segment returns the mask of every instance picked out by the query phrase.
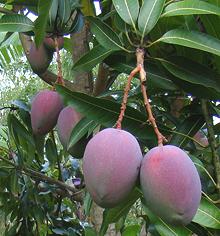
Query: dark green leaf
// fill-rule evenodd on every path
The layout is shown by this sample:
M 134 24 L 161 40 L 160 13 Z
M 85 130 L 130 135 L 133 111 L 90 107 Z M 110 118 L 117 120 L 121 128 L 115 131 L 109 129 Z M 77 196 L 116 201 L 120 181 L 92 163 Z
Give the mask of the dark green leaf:
M 0 32 L 27 32 L 33 30 L 34 26 L 33 22 L 27 17 L 23 15 L 13 14 L 11 15 L 4 15 L 0 20 Z
M 115 8 L 119 15 L 127 24 L 132 25 L 132 26 L 136 31 L 136 22 L 138 17 L 139 9 L 139 1 L 137 0 L 113 0 L 113 3 Z
M 131 207 L 142 195 L 142 194 L 139 189 L 135 188 L 130 194 L 125 201 L 113 208 L 107 209 L 106 208 L 103 214 L 103 220 L 102 225 L 100 231 L 100 236 L 104 236 L 109 224 L 114 223 L 116 223 L 122 216 L 127 214 L 129 211 Z
M 203 116 L 199 115 L 192 115 L 194 116 L 187 117 L 176 129 L 170 141 L 170 144 L 174 144 L 176 146 L 183 147 L 191 140 L 190 138 L 194 136 L 200 128 L 204 125 L 205 121 Z
M 160 218 L 155 215 L 145 206 L 143 206 L 144 210 L 149 218 L 150 218 L 150 220 L 154 225 L 158 233 L 162 236 L 191 236 L 192 234 L 192 232 L 188 229 L 185 227 L 177 226 L 179 227 L 172 226 L 166 223 Z
M 48 138 L 46 142 L 45 148 L 46 150 L 46 156 L 49 161 L 51 166 L 52 166 L 57 162 L 58 156 L 56 146 L 51 138 Z
M 140 10 L 138 21 L 138 25 L 139 29 L 142 33 L 142 41 L 143 43 L 144 36 L 150 32 L 153 28 L 159 19 L 163 9 L 165 2 L 165 0 L 144 0 L 142 6 Z
M 88 71 L 92 69 L 94 67 L 99 63 L 101 62 L 108 56 L 112 53 L 112 51 L 111 49 L 107 49 L 101 46 L 102 45 L 97 45 L 87 53 L 84 55 L 74 64 L 73 69 L 75 71 Z
M 217 97 L 217 99 L 220 95 L 220 84 L 218 80 L 217 81 L 218 74 L 217 74 L 209 68 L 205 66 L 190 60 L 190 59 L 182 57 L 170 57 L 172 58 L 165 59 L 159 58 L 158 60 L 162 62 L 163 66 L 172 74 L 176 77 L 172 79 L 178 82 L 177 80 L 183 80 L 185 85 L 188 84 L 184 82 L 189 82 L 190 84 L 195 85 L 198 91 L 196 92 L 196 88 L 195 90 L 195 95 L 200 96 L 206 96 L 206 93 L 208 96 Z M 204 91 L 203 95 L 198 92 L 200 88 L 204 90 Z M 194 87 L 190 87 L 193 89 Z
M 185 1 L 176 2 L 169 4 L 165 9 L 162 15 L 162 17 L 179 16 L 184 15 L 203 14 L 209 14 L 220 15 L 220 8 L 214 5 L 203 1 L 195 0 L 183 0 Z
M 71 133 L 68 146 L 67 148 L 68 150 L 75 144 L 92 129 L 93 130 L 98 125 L 95 122 L 85 117 L 84 117 L 76 124 Z
M 45 31 L 46 29 L 49 13 L 51 6 L 53 0 L 46 0 L 48 1 L 43 0 L 39 0 L 38 7 L 39 15 L 36 21 L 35 22 L 35 26 L 34 30 L 35 34 L 35 42 L 37 47 L 39 47 L 43 40 L 46 33 Z
M 166 43 L 179 45 L 191 48 L 193 48 L 207 52 L 220 56 L 220 40 L 211 36 L 207 34 L 195 31 L 191 31 L 179 29 L 176 29 L 169 31 L 166 33 L 159 39 L 151 44 L 150 46 L 158 42 L 164 42 Z
M 77 111 L 83 114 L 89 118 L 89 119 L 94 120 L 98 123 L 102 124 L 107 127 L 111 127 L 114 126 L 118 118 L 120 110 L 120 104 L 109 100 L 98 98 L 93 97 L 85 94 L 76 92 L 72 92 L 66 88 L 58 85 L 56 87 L 58 92 L 65 98 L 68 103 L 75 107 Z M 130 107 L 127 107 L 124 118 L 122 123 L 122 127 L 137 136 L 146 139 L 155 140 L 155 135 L 152 128 L 146 122 L 146 117 L 141 113 L 137 110 Z
M 206 227 L 216 229 L 220 229 L 220 209 L 217 207 L 212 203 L 205 198 L 203 196 L 198 210 L 194 218 L 193 217 L 193 222 L 194 222 Z
M 111 50 L 125 50 L 120 39 L 116 33 L 106 24 L 99 19 L 97 18 L 91 17 L 87 17 L 87 18 L 91 24 L 91 29 L 93 33 L 96 37 L 97 41 L 104 47 Z

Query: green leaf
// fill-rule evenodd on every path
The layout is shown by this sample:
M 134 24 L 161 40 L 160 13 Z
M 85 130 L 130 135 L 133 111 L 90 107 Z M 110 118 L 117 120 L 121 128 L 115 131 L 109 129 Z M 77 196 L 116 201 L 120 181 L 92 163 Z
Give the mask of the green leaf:
M 195 62 L 190 60 L 190 59 L 182 57 L 171 57 L 166 59 L 162 58 L 157 58 L 170 73 L 176 77 L 171 80 L 174 80 L 178 82 L 178 80 L 182 80 L 186 86 L 186 82 L 196 86 L 194 87 L 196 88 L 194 95 L 200 96 L 204 97 L 207 93 L 208 97 L 218 98 L 220 95 L 220 84 L 218 80 L 216 79 L 219 75 L 217 74 L 212 70 L 204 65 Z M 203 89 L 203 95 L 198 92 L 200 88 Z M 194 90 L 191 91 L 194 92 Z M 183 87 L 184 89 L 184 84 Z
M 127 24 L 132 25 L 132 26 L 136 31 L 136 22 L 138 17 L 139 11 L 139 1 L 137 0 L 113 0 L 113 3 L 115 8 L 119 15 Z
M 0 32 L 27 32 L 33 30 L 34 26 L 33 22 L 27 17 L 23 15 L 13 14 L 9 15 L 5 15 L 1 17 L 0 22 Z
M 138 188 L 135 188 L 129 195 L 126 200 L 122 202 L 122 203 L 115 207 L 114 208 L 106 209 L 105 210 L 103 214 L 103 220 L 100 231 L 100 235 L 98 236 L 104 236 L 108 228 L 108 225 L 112 223 L 116 223 L 122 216 L 127 214 L 129 211 L 131 207 L 142 195 L 142 194 Z
M 203 14 L 209 14 L 220 15 L 220 8 L 214 5 L 203 1 L 195 0 L 184 0 L 186 1 L 175 2 L 168 5 L 161 16 L 162 17 L 179 16 L 184 15 Z
M 63 28 L 69 19 L 71 15 L 71 5 L 69 0 L 61 0 L 63 1 L 59 1 L 58 15 L 60 20 L 60 24 L 61 28 Z
M 91 25 L 91 29 L 92 33 L 96 36 L 97 41 L 104 47 L 107 49 L 116 50 L 126 50 L 123 46 L 121 41 L 117 34 L 106 24 L 99 19 L 97 18 L 91 17 L 87 17 L 87 18 Z
M 114 126 L 118 118 L 120 110 L 120 104 L 109 100 L 98 98 L 93 97 L 82 93 L 77 92 L 73 92 L 62 86 L 56 85 L 57 90 L 64 98 L 67 102 L 71 105 L 79 112 L 83 114 L 92 120 L 107 127 L 111 127 Z M 127 130 L 136 135 L 145 139 L 155 140 L 155 135 L 152 127 L 146 123 L 147 118 L 141 113 L 137 110 L 128 106 L 127 107 L 124 118 L 122 123 L 122 127 Z
M 162 236 L 191 236 L 192 234 L 192 232 L 188 229 L 185 227 L 181 226 L 175 227 L 177 226 L 172 226 L 163 221 L 163 220 L 155 215 L 144 205 L 143 204 L 143 208 L 147 215 L 150 219 L 150 220 L 154 225 L 158 233 Z
M 112 53 L 112 51 L 111 49 L 107 49 L 101 46 L 102 45 L 97 45 L 87 53 L 84 55 L 74 64 L 73 69 L 75 71 L 89 71 L 93 68 L 99 63 L 101 62 L 108 56 Z
M 170 141 L 170 144 L 174 144 L 176 146 L 183 147 L 192 139 L 188 139 L 193 136 L 194 136 L 199 129 L 204 125 L 205 121 L 204 122 L 204 117 L 200 115 L 194 115 L 187 117 L 176 129 Z
M 97 236 L 97 234 L 95 230 L 93 228 L 89 227 L 85 227 L 84 232 L 85 230 L 85 236 Z
M 71 133 L 69 143 L 67 147 L 67 151 L 68 150 L 75 144 L 84 136 L 89 132 L 87 131 L 94 130 L 97 125 L 95 122 L 85 117 L 84 117 L 76 124 Z
M 45 148 L 46 152 L 46 156 L 49 161 L 51 166 L 55 165 L 55 164 L 57 161 L 58 155 L 57 151 L 56 146 L 51 138 L 48 138 L 46 142 Z
M 194 218 L 193 217 L 193 222 L 194 222 L 206 227 L 216 229 L 220 229 L 220 209 L 214 205 L 214 204 L 207 200 L 206 198 L 202 197 L 199 208 Z
M 159 39 L 151 44 L 150 46 L 158 42 L 163 42 L 171 44 L 184 46 L 186 47 L 193 48 L 204 51 L 220 56 L 220 40 L 217 39 L 207 34 L 195 31 L 189 31 L 181 29 L 176 29 L 169 31 L 166 33 Z
M 91 1 L 89 0 L 81 0 L 82 9 L 81 9 L 84 16 L 95 16 L 94 9 L 94 8 Z
M 140 232 L 141 228 L 141 225 L 131 225 L 127 226 L 124 230 L 123 229 L 122 236 L 138 236 Z
M 159 19 L 163 9 L 165 2 L 165 0 L 144 0 L 143 3 L 142 7 L 141 7 L 139 16 L 138 21 L 138 25 L 139 29 L 142 33 L 142 41 L 143 43 L 144 36 L 150 32 L 156 24 Z
M 35 42 L 37 47 L 39 47 L 43 40 L 46 33 L 47 32 L 45 32 L 49 15 L 49 13 L 51 6 L 53 0 L 49 0 L 47 1 L 43 0 L 39 0 L 38 7 L 39 16 L 38 17 L 35 22 L 35 26 L 34 30 L 35 34 Z

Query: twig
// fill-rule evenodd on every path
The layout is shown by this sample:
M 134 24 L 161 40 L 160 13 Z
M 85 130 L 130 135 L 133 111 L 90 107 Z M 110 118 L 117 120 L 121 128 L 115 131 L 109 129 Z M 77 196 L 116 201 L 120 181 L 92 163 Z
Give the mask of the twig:
M 212 159 L 215 171 L 216 181 L 217 184 L 216 187 L 220 195 L 220 161 L 219 156 L 217 150 L 218 145 L 215 138 L 215 135 L 213 127 L 213 120 L 208 108 L 208 101 L 204 99 L 201 99 L 201 103 L 202 109 L 205 119 L 208 132 L 208 138 L 210 146 L 212 153 Z
M 56 83 L 63 85 L 64 85 L 64 82 L 62 74 L 62 66 L 59 50 L 59 46 L 57 37 L 54 37 L 55 47 L 57 56 L 57 60 L 56 60 L 57 62 L 58 70 Z
M 144 103 L 146 110 L 148 114 L 148 120 L 153 127 L 154 129 L 154 131 L 157 136 L 158 142 L 158 146 L 163 145 L 163 142 L 167 142 L 167 139 L 162 135 L 157 126 L 156 121 L 153 115 L 150 103 L 147 95 L 145 83 L 146 83 L 146 73 L 144 69 L 144 50 L 139 48 L 138 48 L 136 52 L 137 62 L 137 67 L 141 68 L 140 69 L 140 74 L 141 90 L 143 95 Z
M 0 110 L 8 109 L 13 110 L 17 110 L 19 108 L 13 107 L 1 107 Z
M 140 77 L 141 86 L 141 90 L 143 95 L 144 103 L 146 110 L 148 114 L 148 121 L 150 122 L 154 129 L 154 131 L 157 136 L 158 141 L 158 145 L 163 145 L 163 142 L 167 142 L 166 138 L 161 134 L 158 128 L 154 117 L 151 108 L 148 98 L 146 90 L 145 81 L 146 83 L 146 73 L 144 69 L 144 49 L 140 48 L 137 48 L 136 53 L 137 66 L 132 71 L 129 76 L 127 82 L 126 86 L 124 90 L 124 94 L 121 106 L 121 110 L 118 119 L 116 123 L 116 127 L 117 129 L 121 129 L 121 124 L 125 113 L 129 90 L 130 92 L 131 81 L 136 74 L 139 73 Z
M 61 189 L 70 191 L 72 194 L 70 195 L 75 197 L 73 199 L 80 202 L 82 200 L 81 197 L 81 191 L 79 191 L 73 187 L 64 183 L 64 182 L 54 179 L 45 175 L 41 173 L 26 167 L 22 167 L 22 168 L 16 165 L 16 164 L 1 156 L 0 155 L 0 159 L 10 165 L 16 168 L 16 170 L 21 172 L 22 173 L 31 177 L 36 178 L 43 181 L 50 183 L 48 184 L 52 184 L 56 185 L 61 188 Z
M 123 119 L 125 112 L 128 98 L 128 94 L 130 90 L 131 82 L 131 81 L 135 75 L 136 74 L 139 72 L 139 68 L 137 66 L 130 74 L 128 78 L 128 80 L 126 86 L 124 90 L 124 94 L 121 106 L 120 113 L 118 119 L 116 123 L 116 127 L 117 129 L 121 129 L 121 123 Z

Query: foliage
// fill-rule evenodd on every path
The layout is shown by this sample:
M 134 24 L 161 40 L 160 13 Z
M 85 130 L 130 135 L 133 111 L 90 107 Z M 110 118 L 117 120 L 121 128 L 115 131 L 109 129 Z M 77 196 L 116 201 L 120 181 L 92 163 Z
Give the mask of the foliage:
M 82 71 L 90 71 L 101 63 L 105 64 L 109 72 L 106 89 L 97 97 L 70 90 L 60 85 L 54 86 L 64 99 L 66 105 L 70 104 L 86 117 L 72 130 L 70 144 L 74 146 L 85 134 L 89 137 L 100 129 L 114 126 L 119 114 L 126 77 L 136 66 L 136 48 L 144 48 L 146 52 L 144 64 L 147 74 L 147 90 L 151 104 L 159 129 L 168 139 L 169 143 L 180 147 L 189 153 L 199 172 L 202 184 L 203 197 L 196 215 L 191 223 L 183 228 L 168 225 L 150 211 L 144 201 L 139 184 L 127 199 L 117 207 L 104 210 L 103 221 L 99 234 L 105 235 L 110 223 L 116 223 L 116 229 L 124 235 L 137 235 L 143 227 L 153 235 L 218 235 L 220 231 L 220 210 L 219 205 L 220 193 L 218 187 L 220 176 L 216 168 L 220 156 L 219 141 L 219 124 L 213 126 L 212 119 L 220 116 L 218 101 L 220 97 L 219 67 L 220 59 L 220 12 L 219 1 L 209 0 L 205 1 L 199 0 L 172 1 L 156 0 L 145 0 L 101 1 L 102 13 L 95 17 L 91 1 L 54 1 L 37 1 L 14 0 L 0 2 L 6 4 L 1 10 L 0 29 L 2 33 L 0 49 L 0 58 L 4 75 L 5 87 L 1 87 L 1 99 L 0 106 L 9 106 L 10 99 L 23 98 L 26 102 L 17 101 L 7 116 L 7 126 L 0 125 L 0 195 L 1 209 L 5 217 L 5 235 L 97 235 L 90 219 L 91 199 L 87 193 L 81 202 L 76 196 L 84 191 L 83 174 L 81 170 L 81 161 L 69 156 L 57 139 L 56 129 L 44 137 L 33 136 L 30 121 L 29 107 L 32 94 L 45 86 L 31 74 L 23 54 L 16 41 L 10 41 L 14 36 L 14 32 L 33 36 L 36 43 L 40 45 L 46 33 L 66 35 L 74 34 L 80 30 L 86 21 L 94 35 L 90 40 L 91 50 L 86 53 L 72 66 L 70 58 L 71 42 L 67 36 L 62 54 L 66 78 L 71 81 L 73 76 Z M 136 76 L 132 82 L 132 89 L 129 94 L 128 106 L 121 126 L 137 137 L 143 153 L 157 145 L 157 140 L 152 127 L 147 121 L 147 116 L 142 98 L 139 80 Z M 193 138 L 198 131 L 202 131 L 209 139 L 209 144 L 206 148 Z M 27 17 L 26 11 L 36 14 L 39 18 L 34 22 Z M 16 13 L 11 11 L 15 4 L 24 6 L 23 10 Z M 9 47 L 8 39 L 14 46 Z M 17 53 L 12 61 L 13 53 Z M 55 71 L 55 63 L 51 68 Z M 98 80 L 98 72 L 94 80 Z

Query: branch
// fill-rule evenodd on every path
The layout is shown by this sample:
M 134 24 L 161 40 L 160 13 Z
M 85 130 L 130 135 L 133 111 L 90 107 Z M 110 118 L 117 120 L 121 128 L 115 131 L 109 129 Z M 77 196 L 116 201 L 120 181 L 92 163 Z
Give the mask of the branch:
M 210 146 L 212 153 L 212 159 L 215 170 L 216 181 L 217 183 L 216 187 L 220 195 L 220 160 L 217 149 L 218 147 L 218 145 L 215 138 L 215 135 L 213 127 L 213 120 L 211 115 L 209 111 L 208 105 L 208 101 L 204 99 L 201 99 L 201 104 L 203 112 L 204 118 L 205 116 L 206 125 L 208 132 L 208 138 Z
M 96 96 L 100 95 L 106 88 L 107 84 L 108 81 L 107 81 L 109 74 L 109 70 L 106 64 L 104 63 L 100 63 L 99 66 L 98 73 L 94 86 L 93 95 Z
M 0 159 L 10 165 L 14 167 L 18 171 L 33 178 L 38 179 L 45 182 L 49 182 L 48 183 L 53 185 L 53 184 L 66 191 L 68 191 L 67 190 L 71 192 L 71 199 L 73 199 L 75 201 L 81 202 L 82 200 L 82 191 L 79 191 L 73 187 L 59 180 L 54 179 L 43 174 L 39 172 L 26 167 L 22 167 L 22 168 L 16 165 L 16 164 L 1 156 L 0 155 Z

